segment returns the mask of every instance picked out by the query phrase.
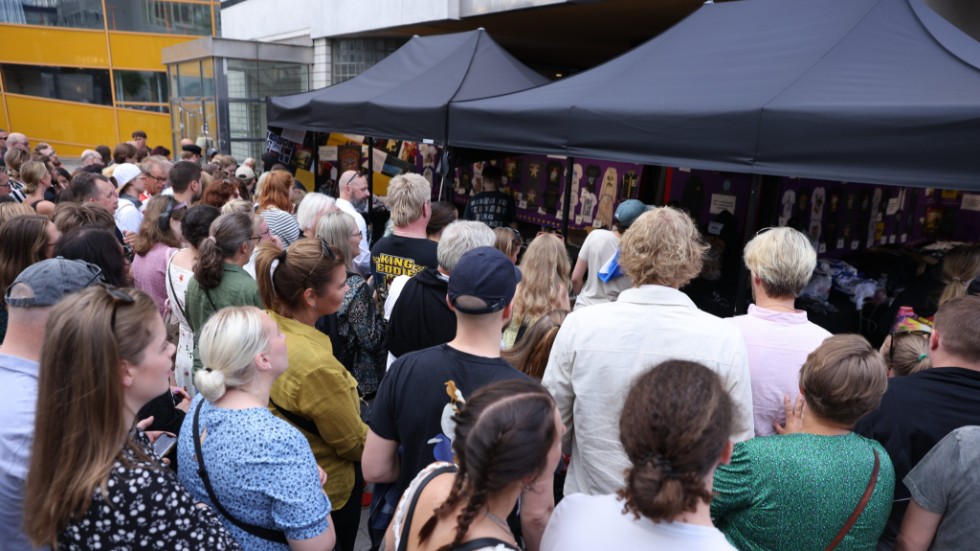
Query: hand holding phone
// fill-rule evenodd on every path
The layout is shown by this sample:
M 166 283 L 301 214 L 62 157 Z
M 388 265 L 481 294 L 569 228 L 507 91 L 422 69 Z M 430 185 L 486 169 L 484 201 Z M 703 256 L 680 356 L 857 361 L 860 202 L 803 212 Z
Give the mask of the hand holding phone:
M 175 447 L 178 439 L 173 435 L 168 433 L 161 433 L 156 439 L 153 444 L 153 447 L 156 454 L 162 459 L 169 455 Z

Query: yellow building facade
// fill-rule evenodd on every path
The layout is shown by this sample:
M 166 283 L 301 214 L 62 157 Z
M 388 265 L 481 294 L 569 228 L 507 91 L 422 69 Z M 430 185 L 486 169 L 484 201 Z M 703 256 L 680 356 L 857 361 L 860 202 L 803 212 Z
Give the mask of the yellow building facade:
M 134 129 L 147 132 L 149 147 L 161 145 L 173 150 L 169 101 L 171 84 L 161 57 L 164 48 L 199 38 L 220 34 L 220 2 L 215 0 L 9 0 L 0 4 L 0 32 L 4 38 L 0 53 L 0 127 L 10 132 L 21 132 L 28 136 L 32 145 L 44 141 L 55 147 L 61 157 L 78 156 L 83 151 L 101 143 L 110 146 L 129 140 Z

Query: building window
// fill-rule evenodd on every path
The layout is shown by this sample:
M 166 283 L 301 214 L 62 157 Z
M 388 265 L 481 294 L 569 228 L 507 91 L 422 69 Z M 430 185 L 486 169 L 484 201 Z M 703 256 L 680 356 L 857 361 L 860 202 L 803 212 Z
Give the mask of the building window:
M 105 0 L 108 26 L 109 30 L 178 35 L 199 35 L 212 36 L 211 3 L 152 0 Z
M 377 39 L 368 38 L 366 39 L 338 39 L 334 41 L 332 55 L 332 83 L 336 84 L 351 79 L 382 60 L 406 43 L 404 39 L 381 38 Z
M 6 0 L 0 2 L 0 23 L 39 25 L 44 26 L 95 29 L 103 29 L 102 0 Z
M 114 73 L 116 98 L 117 102 L 147 102 L 164 104 L 169 100 L 169 96 L 166 73 L 162 72 L 116 70 Z
M 33 66 L 4 64 L 1 69 L 6 92 L 45 98 L 100 105 L 112 106 L 112 96 L 108 70 Z

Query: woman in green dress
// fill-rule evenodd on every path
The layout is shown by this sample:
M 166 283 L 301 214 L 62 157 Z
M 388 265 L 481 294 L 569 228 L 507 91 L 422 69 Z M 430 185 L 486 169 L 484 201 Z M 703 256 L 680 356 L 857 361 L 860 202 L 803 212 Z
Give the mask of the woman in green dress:
M 887 370 L 881 357 L 864 338 L 857 335 L 837 335 L 829 338 L 809 356 L 800 371 L 800 395 L 792 406 L 786 396 L 787 424 L 776 428 L 779 434 L 756 438 L 736 444 L 730 464 L 720 466 L 715 473 L 711 513 L 716 525 L 734 546 L 743 551 L 780 549 L 823 550 L 839 536 L 838 550 L 873 550 L 890 513 L 895 481 L 891 460 L 880 443 L 852 433 L 853 426 L 865 414 L 877 407 L 887 387 Z M 864 503 L 863 496 L 870 488 L 870 498 Z M 855 513 L 858 517 L 848 528 L 849 520 Z

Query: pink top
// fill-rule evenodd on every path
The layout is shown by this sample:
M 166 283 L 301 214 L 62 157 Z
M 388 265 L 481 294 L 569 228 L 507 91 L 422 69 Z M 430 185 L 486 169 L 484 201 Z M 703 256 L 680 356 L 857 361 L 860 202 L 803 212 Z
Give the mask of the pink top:
M 169 257 L 179 249 L 173 248 L 159 243 L 153 246 L 144 256 L 136 255 L 132 263 L 132 272 L 135 287 L 145 292 L 154 300 L 161 315 L 165 315 L 167 298 L 166 281 L 166 270 Z
M 758 307 L 754 304 L 749 306 L 748 314 L 728 319 L 741 330 L 747 348 L 751 380 L 755 436 L 774 435 L 773 422 L 784 423 L 785 413 L 783 397 L 788 394 L 793 401 L 799 393 L 799 371 L 809 353 L 818 347 L 832 333 L 808 321 L 806 312 L 779 312 Z

